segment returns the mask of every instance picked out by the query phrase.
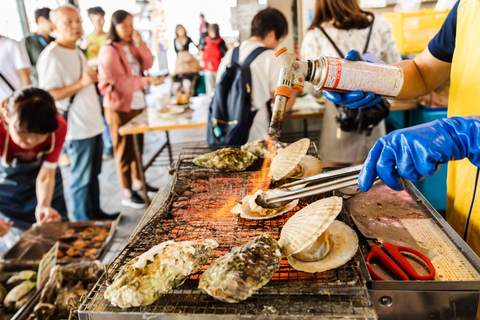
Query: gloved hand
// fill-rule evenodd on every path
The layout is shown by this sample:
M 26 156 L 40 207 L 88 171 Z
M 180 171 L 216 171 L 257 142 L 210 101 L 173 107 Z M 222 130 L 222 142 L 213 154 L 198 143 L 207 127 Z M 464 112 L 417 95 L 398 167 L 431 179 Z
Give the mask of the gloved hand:
M 368 156 L 360 173 L 359 180 L 359 186 L 362 191 L 366 191 L 370 189 L 377 175 L 391 188 L 395 190 L 403 190 L 402 178 L 414 181 L 420 181 L 426 176 L 433 175 L 439 168 L 440 164 L 453 160 L 459 160 L 467 157 L 475 165 L 480 167 L 480 121 L 458 117 L 444 118 L 432 122 L 394 131 L 377 141 Z
M 382 97 L 371 92 L 354 91 L 347 93 L 341 93 L 324 90 L 323 89 L 323 93 L 327 99 L 337 104 L 344 105 L 350 108 L 363 108 L 373 106 L 381 101 Z M 345 57 L 346 60 L 357 61 L 361 61 L 374 62 L 378 63 L 381 59 L 374 57 L 372 54 L 366 53 L 363 58 L 359 51 L 355 50 L 350 50 Z

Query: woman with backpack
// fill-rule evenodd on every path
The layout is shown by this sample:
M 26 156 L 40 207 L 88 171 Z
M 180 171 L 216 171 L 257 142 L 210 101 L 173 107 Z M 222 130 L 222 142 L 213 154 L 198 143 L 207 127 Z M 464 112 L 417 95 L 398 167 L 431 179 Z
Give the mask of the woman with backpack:
M 144 76 L 143 72 L 151 68 L 153 64 L 154 58 L 138 31 L 134 30 L 132 22 L 132 15 L 124 10 L 117 10 L 112 15 L 107 44 L 101 48 L 98 57 L 98 86 L 100 91 L 104 96 L 105 117 L 110 129 L 113 145 L 113 151 L 120 183 L 123 190 L 122 205 L 134 208 L 145 208 L 145 203 L 141 196 L 133 190 L 132 185 L 136 185 L 137 190 L 141 188 L 141 184 L 135 158 L 133 135 L 121 136 L 118 131 L 120 127 L 124 125 L 144 110 L 146 106 L 144 86 L 163 84 L 164 78 Z M 153 193 L 159 190 L 147 185 L 147 190 Z
M 208 24 L 208 36 L 205 37 L 205 46 L 203 50 L 203 68 L 205 76 L 206 88 L 206 92 L 208 96 L 212 96 L 215 87 L 217 71 L 220 64 L 221 60 L 227 51 L 227 47 L 224 40 L 220 37 L 218 24 Z
M 396 48 L 390 23 L 380 15 L 374 16 L 372 12 L 364 11 L 360 8 L 357 0 L 316 0 L 315 14 L 312 22 L 303 40 L 301 47 L 301 60 L 317 58 L 321 55 L 340 57 L 340 53 L 345 54 L 352 49 L 362 52 L 365 50 L 389 64 L 400 61 L 401 57 Z M 383 120 L 372 129 L 371 134 L 342 131 L 337 124 L 336 118 L 338 111 L 334 103 L 327 100 L 320 138 L 319 151 L 324 167 L 337 166 L 345 166 L 364 163 L 369 151 L 378 139 L 386 134 L 385 125 Z M 305 90 L 320 95 L 320 91 L 313 92 L 314 88 L 311 85 Z

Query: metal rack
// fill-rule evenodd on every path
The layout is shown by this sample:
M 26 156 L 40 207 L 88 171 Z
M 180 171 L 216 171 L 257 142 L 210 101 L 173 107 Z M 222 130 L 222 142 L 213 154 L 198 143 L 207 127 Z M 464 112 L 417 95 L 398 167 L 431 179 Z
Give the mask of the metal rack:
M 130 242 L 109 267 L 109 272 L 100 279 L 78 310 L 79 319 L 142 319 L 147 316 L 160 316 L 164 318 L 186 318 L 205 319 L 213 317 L 242 319 L 247 318 L 273 316 L 283 319 L 306 317 L 310 319 L 377 319 L 357 262 L 355 258 L 343 266 L 326 272 L 311 274 L 297 271 L 290 267 L 287 260 L 283 259 L 281 265 L 269 283 L 247 300 L 239 303 L 231 304 L 218 301 L 198 289 L 198 281 L 202 273 L 214 259 L 224 255 L 233 247 L 249 242 L 262 233 L 266 233 L 278 240 L 284 224 L 293 214 L 310 203 L 328 195 L 310 197 L 303 199 L 293 211 L 278 218 L 267 220 L 246 220 L 230 213 L 230 209 L 264 179 L 266 172 L 261 169 L 261 164 L 254 164 L 250 171 L 230 173 L 221 173 L 195 166 L 191 161 L 197 155 L 215 150 L 210 148 L 190 148 L 182 151 L 169 188 L 161 197 L 157 197 L 147 213 L 149 219 L 132 238 Z M 146 251 L 153 246 L 167 240 L 182 241 L 209 238 L 217 240 L 220 246 L 214 251 L 207 265 L 197 274 L 193 275 L 181 286 L 167 293 L 150 306 L 124 309 L 113 307 L 102 297 L 107 285 L 126 262 Z M 316 155 L 316 147 L 312 144 L 309 153 Z

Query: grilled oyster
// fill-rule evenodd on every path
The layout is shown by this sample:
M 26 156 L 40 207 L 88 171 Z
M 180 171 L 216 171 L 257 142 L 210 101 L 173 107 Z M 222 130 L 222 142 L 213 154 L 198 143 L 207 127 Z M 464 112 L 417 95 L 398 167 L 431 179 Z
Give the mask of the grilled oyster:
M 143 306 L 150 305 L 163 294 L 180 285 L 185 281 L 187 277 L 199 271 L 208 260 L 212 252 L 218 245 L 217 241 L 210 239 L 202 240 L 177 242 L 171 241 L 167 241 L 155 246 L 143 254 L 131 260 L 121 269 L 119 274 L 113 283 L 109 286 L 105 292 L 105 297 L 109 300 L 112 305 L 124 308 L 136 306 Z
M 213 297 L 224 302 L 236 303 L 244 300 L 251 296 L 258 289 L 267 284 L 280 265 L 282 256 L 278 242 L 266 234 L 262 234 L 249 243 L 234 248 L 228 253 L 213 262 L 203 274 L 199 283 L 199 288 Z
M 198 156 L 193 159 L 193 163 L 199 166 L 215 169 L 222 171 L 243 171 L 254 162 L 258 157 L 249 152 L 238 149 L 232 148 L 225 148 L 207 154 Z
M 248 142 L 240 148 L 244 151 L 250 152 L 259 158 L 263 159 L 266 158 L 268 151 L 268 147 L 269 143 L 274 144 L 276 147 L 278 152 L 278 148 L 284 148 L 288 145 L 287 144 L 279 141 L 279 142 L 264 140 L 257 140 L 249 142 Z

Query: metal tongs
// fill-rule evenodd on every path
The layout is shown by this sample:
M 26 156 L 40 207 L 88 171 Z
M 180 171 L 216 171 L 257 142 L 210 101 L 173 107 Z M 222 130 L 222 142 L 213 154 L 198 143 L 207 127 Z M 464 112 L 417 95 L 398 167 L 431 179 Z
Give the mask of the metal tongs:
M 322 173 L 304 178 L 301 178 L 295 181 L 281 185 L 281 188 L 270 189 L 259 194 L 255 200 L 256 204 L 264 208 L 271 208 L 271 209 L 286 205 L 287 203 L 296 199 L 319 194 L 355 185 L 358 183 L 358 177 L 363 165 L 354 166 Z M 307 186 L 312 183 L 319 183 L 312 186 Z M 325 180 L 327 182 L 320 183 Z

